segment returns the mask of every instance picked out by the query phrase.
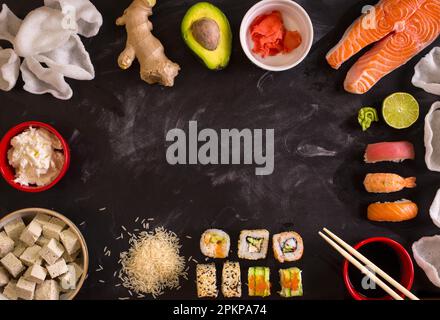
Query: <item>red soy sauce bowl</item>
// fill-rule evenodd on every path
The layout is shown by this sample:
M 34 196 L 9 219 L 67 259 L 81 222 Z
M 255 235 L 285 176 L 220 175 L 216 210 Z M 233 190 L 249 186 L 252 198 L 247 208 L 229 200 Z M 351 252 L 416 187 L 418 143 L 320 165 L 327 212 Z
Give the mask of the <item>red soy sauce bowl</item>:
M 359 251 L 372 262 L 396 280 L 404 287 L 409 290 L 412 288 L 414 277 L 414 269 L 412 260 L 409 254 L 403 246 L 394 240 L 384 237 L 375 237 L 373 238 L 369 238 L 356 244 L 354 248 Z M 365 294 L 368 290 L 359 290 L 359 285 L 354 285 L 353 282 L 358 282 L 360 279 L 353 279 L 353 272 L 357 272 L 361 274 L 356 267 L 350 264 L 348 260 L 345 260 L 343 266 L 343 277 L 345 285 L 350 295 L 356 300 L 393 300 L 393 298 L 385 292 L 376 284 L 376 289 L 369 289 L 372 290 L 379 290 L 384 294 L 380 296 L 369 296 Z M 385 268 L 384 261 L 378 261 L 378 256 L 374 257 L 374 252 L 367 252 L 363 252 L 363 249 L 374 248 L 374 246 L 383 246 L 384 249 L 389 250 L 391 260 L 395 258 L 400 265 L 399 270 L 393 270 L 398 275 L 395 275 Z M 393 267 L 395 265 L 391 264 L 389 266 Z M 372 284 L 372 279 L 368 281 Z M 391 257 L 394 253 L 395 257 Z M 365 277 L 363 273 L 361 277 Z M 404 298 L 403 294 L 400 295 Z
M 66 141 L 56 129 L 45 123 L 34 121 L 29 121 L 20 124 L 14 127 L 7 132 L 0 142 L 0 173 L 9 185 L 20 191 L 31 193 L 36 193 L 48 190 L 55 186 L 65 175 L 70 165 L 70 150 Z M 15 169 L 9 164 L 7 156 L 8 151 L 11 147 L 11 139 L 28 129 L 29 127 L 38 128 L 44 128 L 57 137 L 61 143 L 65 160 L 60 172 L 58 176 L 49 184 L 41 187 L 35 186 L 24 186 L 15 182 Z

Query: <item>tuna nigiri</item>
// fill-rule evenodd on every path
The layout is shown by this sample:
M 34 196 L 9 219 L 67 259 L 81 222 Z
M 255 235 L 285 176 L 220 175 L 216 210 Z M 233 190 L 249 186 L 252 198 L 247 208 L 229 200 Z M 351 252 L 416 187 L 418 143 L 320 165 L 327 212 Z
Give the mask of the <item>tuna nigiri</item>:
M 399 222 L 412 219 L 416 217 L 418 212 L 418 208 L 416 204 L 408 200 L 404 199 L 396 202 L 388 202 L 382 203 L 378 202 L 369 205 L 368 210 L 368 219 L 372 221 L 387 222 Z
M 396 192 L 401 190 L 405 188 L 414 188 L 416 185 L 416 178 L 414 177 L 404 178 L 396 174 L 386 173 L 374 173 L 372 174 L 367 174 L 364 181 L 364 185 L 366 190 L 371 193 L 385 193 Z
M 399 142 L 384 142 L 372 144 L 368 145 L 365 152 L 364 159 L 366 163 L 374 163 L 383 161 L 387 161 L 400 162 L 409 159 L 415 159 L 415 154 L 414 147 L 412 143 L 405 141 L 401 141 Z

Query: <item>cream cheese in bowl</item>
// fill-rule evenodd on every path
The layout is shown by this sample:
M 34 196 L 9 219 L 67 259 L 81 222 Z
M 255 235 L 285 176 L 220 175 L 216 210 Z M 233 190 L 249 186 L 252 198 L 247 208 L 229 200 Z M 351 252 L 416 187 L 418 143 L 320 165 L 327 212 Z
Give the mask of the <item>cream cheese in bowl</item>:
M 38 128 L 28 127 L 30 128 L 11 139 L 11 147 L 8 152 L 8 159 L 9 163 L 15 170 L 15 182 L 24 186 L 34 185 L 39 186 L 46 186 L 56 179 L 60 173 L 65 161 L 62 145 L 58 138 L 44 128 Z

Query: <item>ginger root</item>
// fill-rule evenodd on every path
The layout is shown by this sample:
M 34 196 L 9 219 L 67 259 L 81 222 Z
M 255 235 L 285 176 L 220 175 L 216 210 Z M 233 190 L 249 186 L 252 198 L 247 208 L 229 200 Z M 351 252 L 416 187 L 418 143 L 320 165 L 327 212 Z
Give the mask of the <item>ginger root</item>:
M 124 11 L 124 15 L 117 19 L 116 23 L 119 27 L 125 25 L 127 33 L 127 40 L 125 50 L 119 55 L 118 62 L 121 69 L 128 69 L 132 64 L 136 57 L 140 65 L 140 75 L 143 80 L 150 84 L 159 83 L 165 86 L 173 86 L 175 77 L 177 76 L 180 69 L 179 65 L 168 59 L 164 52 L 164 48 L 160 41 L 152 35 L 153 24 L 147 18 L 152 15 L 152 9 L 156 3 L 156 0 L 133 0 L 130 6 Z

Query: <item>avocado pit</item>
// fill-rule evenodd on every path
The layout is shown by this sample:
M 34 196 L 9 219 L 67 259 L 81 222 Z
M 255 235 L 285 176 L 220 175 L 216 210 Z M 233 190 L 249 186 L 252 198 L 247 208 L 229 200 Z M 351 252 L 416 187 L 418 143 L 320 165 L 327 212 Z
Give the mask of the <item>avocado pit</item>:
M 194 38 L 202 47 L 210 51 L 215 51 L 219 45 L 220 39 L 220 29 L 216 21 L 212 19 L 208 18 L 201 18 L 193 23 L 191 26 L 191 31 Z

